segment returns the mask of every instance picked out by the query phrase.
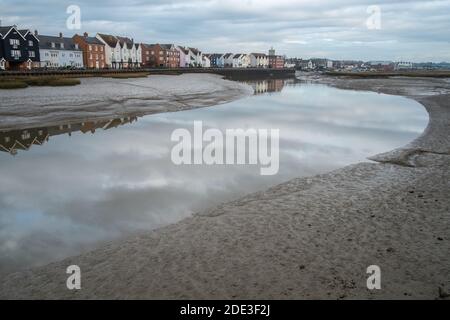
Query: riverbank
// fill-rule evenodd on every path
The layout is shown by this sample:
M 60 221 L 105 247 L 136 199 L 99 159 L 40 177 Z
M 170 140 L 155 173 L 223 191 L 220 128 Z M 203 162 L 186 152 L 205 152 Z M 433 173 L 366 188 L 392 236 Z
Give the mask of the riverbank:
M 53 76 L 68 77 L 98 77 L 106 74 L 108 75 L 115 74 L 113 75 L 132 74 L 147 73 L 151 75 L 169 75 L 192 74 L 214 74 L 223 76 L 228 78 L 241 77 L 251 77 L 268 78 L 273 77 L 278 79 L 283 78 L 293 77 L 295 73 L 295 69 L 282 69 L 260 68 L 169 68 L 141 68 L 137 69 L 89 69 L 85 70 L 77 69 L 46 69 L 34 70 L 12 71 L 0 71 L 0 79 L 10 77 L 43 77 Z
M 153 75 L 148 77 L 127 79 L 99 77 L 81 78 L 81 84 L 74 87 L 30 87 L 25 89 L 5 90 L 0 90 L 0 130 L 30 128 L 34 126 L 51 126 L 61 122 L 72 123 L 81 122 L 87 120 L 102 120 L 124 116 L 139 116 L 163 112 L 172 112 L 215 105 L 229 102 L 253 94 L 253 90 L 244 84 L 224 79 L 220 76 L 211 74 L 185 74 L 181 75 Z
M 422 103 L 430 114 L 430 123 L 423 135 L 405 147 L 373 158 L 377 162 L 365 162 L 314 177 L 294 179 L 265 191 L 252 194 L 191 217 L 180 222 L 91 252 L 42 267 L 10 275 L 0 280 L 0 298 L 116 298 L 271 299 L 331 299 L 444 298 L 450 290 L 450 236 L 450 199 L 450 85 L 449 81 L 434 79 L 405 79 L 399 78 L 378 80 L 344 79 L 316 76 L 303 79 L 343 88 L 374 91 L 408 96 Z M 74 292 L 66 289 L 66 267 L 72 264 L 79 265 L 82 271 L 82 290 Z M 366 267 L 374 264 L 381 267 L 382 289 L 373 291 L 366 290 Z

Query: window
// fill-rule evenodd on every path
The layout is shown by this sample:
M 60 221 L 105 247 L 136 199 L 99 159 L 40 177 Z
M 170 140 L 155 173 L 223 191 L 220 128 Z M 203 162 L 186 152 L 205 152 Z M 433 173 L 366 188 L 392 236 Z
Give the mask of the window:
M 60 48 L 63 49 L 64 49 L 64 43 L 60 43 Z
M 92 47 L 93 46 L 89 45 L 89 51 L 92 51 Z
M 20 43 L 18 39 L 10 39 L 10 45 L 13 46 L 18 46 Z
M 33 41 L 29 40 L 28 42 L 28 46 L 32 47 L 34 45 Z
M 51 44 L 52 49 L 53 48 L 57 47 L 56 46 L 56 45 L 53 41 Z
M 19 50 L 11 50 L 11 56 L 15 57 L 16 58 L 22 57 L 21 56 L 21 51 Z
M 36 56 L 35 57 L 35 53 L 36 52 L 32 51 L 27 52 L 29 53 L 29 57 L 31 58 L 35 58 Z

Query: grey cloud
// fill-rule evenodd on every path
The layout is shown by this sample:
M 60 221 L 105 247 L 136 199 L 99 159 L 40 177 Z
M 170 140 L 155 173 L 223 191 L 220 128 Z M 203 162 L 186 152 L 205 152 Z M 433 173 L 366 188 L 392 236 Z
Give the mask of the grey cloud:
M 139 0 L 129 1 L 59 1 L 47 0 L 38 2 L 3 0 L 3 12 L 1 18 L 4 23 L 24 24 L 26 27 L 37 28 L 43 33 L 56 33 L 64 31 L 66 16 L 65 8 L 71 4 L 78 4 L 82 10 L 83 29 L 91 33 L 106 32 L 126 34 L 141 42 L 170 42 L 200 47 L 205 51 L 265 51 L 273 44 L 281 54 L 306 57 L 317 56 L 327 56 L 331 58 L 358 58 L 366 60 L 377 59 L 440 60 L 450 60 L 450 45 L 446 31 L 450 29 L 450 0 L 432 1 L 396 1 L 348 0 L 344 1 L 330 0 L 309 1 L 299 0 L 259 1 L 178 0 L 166 1 L 162 0 L 146 1 Z M 369 30 L 364 26 L 368 15 L 366 11 L 368 6 L 375 4 L 380 5 L 382 12 L 382 30 Z

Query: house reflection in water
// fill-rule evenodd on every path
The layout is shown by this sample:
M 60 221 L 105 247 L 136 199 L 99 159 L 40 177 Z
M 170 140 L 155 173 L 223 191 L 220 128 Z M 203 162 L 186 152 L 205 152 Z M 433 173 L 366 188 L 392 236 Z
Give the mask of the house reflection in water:
M 269 92 L 281 92 L 285 84 L 285 80 L 283 79 L 269 79 L 271 80 L 252 81 L 247 83 L 253 87 L 255 95 L 262 94 Z
M 70 135 L 74 132 L 79 132 L 86 133 L 91 132 L 93 135 L 97 129 L 107 130 L 113 128 L 137 121 L 137 116 L 129 116 L 129 117 L 110 119 L 112 120 L 104 120 L 88 121 L 80 123 L 71 123 L 39 128 L 34 128 L 5 131 L 0 131 L 0 151 L 7 152 L 13 155 L 17 154 L 18 150 L 29 150 L 34 145 L 41 145 L 48 141 L 51 136 L 66 134 Z

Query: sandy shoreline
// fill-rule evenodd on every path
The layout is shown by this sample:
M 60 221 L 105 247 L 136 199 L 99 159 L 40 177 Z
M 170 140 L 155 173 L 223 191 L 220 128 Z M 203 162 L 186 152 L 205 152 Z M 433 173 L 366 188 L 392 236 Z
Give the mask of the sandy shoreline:
M 254 93 L 250 88 L 244 84 L 223 79 L 220 75 L 206 74 L 184 74 L 182 75 L 153 75 L 146 78 L 130 79 L 95 78 L 81 78 L 81 85 L 72 87 L 33 87 L 15 90 L 0 90 L 0 130 L 18 129 L 58 125 L 62 122 L 73 123 L 85 121 L 102 120 L 127 116 L 140 116 L 165 112 L 172 112 L 223 104 Z
M 294 179 L 265 191 L 248 195 L 177 223 L 88 253 L 27 271 L 9 275 L 0 280 L 0 298 L 78 298 L 225 299 L 330 299 L 443 298 L 450 289 L 450 162 L 450 83 L 444 80 L 430 79 L 340 79 L 320 77 L 312 80 L 341 88 L 368 90 L 407 96 L 422 103 L 430 114 L 430 123 L 423 135 L 403 148 L 371 158 L 377 162 L 364 162 L 314 177 Z M 74 292 L 66 289 L 66 267 L 72 264 L 80 265 L 82 272 L 82 290 Z M 382 290 L 370 291 L 366 289 L 366 268 L 374 263 L 382 269 Z

